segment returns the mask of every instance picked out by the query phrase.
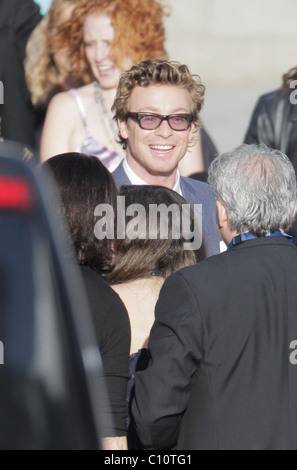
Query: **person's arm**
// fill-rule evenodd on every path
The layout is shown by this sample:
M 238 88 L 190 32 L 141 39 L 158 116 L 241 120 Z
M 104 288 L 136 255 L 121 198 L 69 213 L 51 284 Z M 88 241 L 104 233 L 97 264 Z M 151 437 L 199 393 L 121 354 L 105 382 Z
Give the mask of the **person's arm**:
M 128 382 L 130 377 L 129 368 L 129 358 L 131 337 L 129 317 L 126 309 L 120 298 L 115 294 L 109 309 L 106 308 L 105 322 L 104 326 L 105 330 L 104 340 L 101 341 L 100 350 L 103 366 L 105 380 L 109 398 L 113 420 L 115 431 L 117 438 L 113 440 L 113 444 L 120 445 L 126 445 L 120 438 L 126 438 L 127 432 L 127 402 L 126 404 Z M 103 322 L 100 327 L 103 329 Z
M 41 137 L 40 150 L 40 158 L 42 162 L 58 154 L 77 150 L 71 147 L 71 139 L 74 128 L 75 119 L 79 119 L 78 113 L 74 99 L 68 92 L 62 92 L 53 97 L 49 104 L 46 115 Z
M 127 450 L 127 440 L 126 436 L 119 436 L 117 437 L 111 437 L 103 438 L 102 441 L 103 446 L 103 450 Z
M 171 449 L 176 445 L 178 436 L 181 419 L 187 407 L 191 389 L 191 378 L 195 371 L 198 363 L 202 356 L 202 327 L 199 310 L 194 294 L 180 273 L 176 273 L 170 276 L 163 285 L 156 307 L 156 317 L 149 340 L 149 349 L 151 357 L 148 368 L 144 371 L 136 373 L 135 386 L 135 397 L 132 403 L 132 412 L 135 420 L 136 430 L 144 446 L 151 449 Z

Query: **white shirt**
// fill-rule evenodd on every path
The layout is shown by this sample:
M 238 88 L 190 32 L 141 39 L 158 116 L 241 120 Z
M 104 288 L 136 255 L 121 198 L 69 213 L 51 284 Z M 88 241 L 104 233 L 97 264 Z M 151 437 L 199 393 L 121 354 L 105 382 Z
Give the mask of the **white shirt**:
M 124 158 L 123 163 L 123 167 L 129 180 L 130 180 L 131 184 L 136 185 L 147 185 L 148 183 L 146 182 L 135 173 L 131 168 L 127 162 L 127 158 Z M 176 181 L 174 186 L 172 189 L 176 192 L 183 196 L 181 189 L 180 182 L 180 175 L 179 170 L 177 170 L 176 177 Z

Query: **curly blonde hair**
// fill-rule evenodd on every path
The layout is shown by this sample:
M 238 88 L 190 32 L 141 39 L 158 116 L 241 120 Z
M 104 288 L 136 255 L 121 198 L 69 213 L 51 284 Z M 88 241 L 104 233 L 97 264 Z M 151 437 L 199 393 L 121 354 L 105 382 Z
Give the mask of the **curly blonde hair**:
M 69 39 L 60 33 L 68 22 L 60 23 L 60 15 L 65 8 L 71 5 L 77 6 L 80 0 L 52 0 L 50 8 L 48 12 L 34 30 L 30 36 L 26 47 L 25 72 L 27 84 L 31 95 L 31 99 L 33 104 L 41 103 L 46 104 L 49 100 L 54 89 L 59 86 L 59 73 L 56 65 L 53 59 L 53 54 L 54 50 L 69 49 Z M 76 86 L 79 82 L 74 78 L 71 85 Z M 69 77 L 69 83 L 71 83 L 71 77 Z M 80 86 L 83 83 L 79 81 Z
M 114 114 L 114 119 L 119 120 L 127 121 L 130 110 L 130 101 L 133 90 L 136 86 L 145 87 L 152 85 L 170 85 L 182 87 L 188 92 L 191 98 L 191 112 L 193 116 L 193 124 L 196 131 L 200 125 L 200 112 L 204 103 L 204 99 L 205 87 L 202 83 L 199 75 L 191 73 L 187 65 L 178 62 L 155 59 L 147 59 L 132 66 L 130 70 L 122 74 L 119 83 L 115 99 L 111 109 Z M 128 142 L 119 135 L 119 142 L 125 150 L 127 143 Z
M 67 38 L 71 38 L 70 47 L 70 53 L 73 77 L 82 77 L 85 83 L 89 83 L 94 79 L 90 68 L 85 56 L 83 34 L 83 26 L 86 16 L 93 14 L 106 14 L 110 17 L 112 25 L 114 29 L 114 39 L 111 46 L 111 56 L 114 61 L 121 69 L 125 69 L 125 59 L 130 58 L 132 62 L 136 62 L 149 58 L 167 58 L 167 53 L 165 47 L 165 36 L 164 17 L 169 15 L 169 11 L 167 7 L 159 1 L 155 0 L 81 0 L 72 15 L 71 21 L 60 33 L 61 41 L 67 41 Z

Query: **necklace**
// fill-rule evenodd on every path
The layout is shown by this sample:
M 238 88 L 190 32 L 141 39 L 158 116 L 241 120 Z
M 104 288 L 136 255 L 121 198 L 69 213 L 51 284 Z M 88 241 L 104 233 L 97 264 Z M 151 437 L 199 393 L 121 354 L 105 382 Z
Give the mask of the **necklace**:
M 106 131 L 106 135 L 108 136 L 109 140 L 110 147 L 117 153 L 119 153 L 119 148 L 115 140 L 118 136 L 118 130 L 113 118 L 111 111 L 107 107 L 104 101 L 102 91 L 99 84 L 96 80 L 94 83 L 95 93 L 95 103 L 99 106 L 100 110 L 100 118 L 103 125 Z

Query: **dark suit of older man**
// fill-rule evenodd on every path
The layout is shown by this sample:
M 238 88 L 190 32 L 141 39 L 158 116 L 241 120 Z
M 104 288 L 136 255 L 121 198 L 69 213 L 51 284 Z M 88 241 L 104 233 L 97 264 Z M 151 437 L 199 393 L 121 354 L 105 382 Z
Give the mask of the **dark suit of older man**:
M 176 445 L 178 449 L 252 450 L 297 449 L 297 249 L 295 240 L 283 231 L 292 221 L 296 212 L 296 185 L 294 169 L 286 156 L 277 151 L 253 146 L 243 146 L 214 160 L 210 168 L 210 185 L 217 201 L 218 226 L 222 237 L 228 245 L 227 251 L 173 274 L 165 281 L 156 307 L 155 318 L 149 341 L 151 360 L 147 370 L 135 375 L 135 400 L 132 407 L 138 433 L 144 445 L 150 448 L 169 449 Z
M 282 236 L 247 241 L 226 252 L 185 269 L 171 276 L 164 284 L 156 310 L 156 321 L 152 331 L 149 346 L 152 358 L 152 366 L 146 371 L 136 375 L 136 401 L 133 408 L 139 434 L 145 445 L 152 448 L 165 449 L 176 444 L 179 449 L 297 449 L 297 365 L 293 365 L 290 360 L 292 342 L 297 339 L 297 248 Z

